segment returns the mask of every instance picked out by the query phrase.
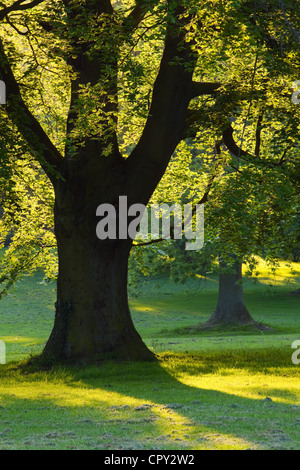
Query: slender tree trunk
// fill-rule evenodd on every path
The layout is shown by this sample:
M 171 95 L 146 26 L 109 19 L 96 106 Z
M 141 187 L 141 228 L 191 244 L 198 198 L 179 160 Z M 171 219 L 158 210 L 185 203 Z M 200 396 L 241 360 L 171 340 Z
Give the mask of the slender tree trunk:
M 242 263 L 239 261 L 234 261 L 232 268 L 228 272 L 224 272 L 219 275 L 219 289 L 217 305 L 214 312 L 208 321 L 206 325 L 235 324 L 253 324 L 255 323 L 246 306 L 244 299 L 242 282 Z M 226 264 L 222 262 L 221 264 L 222 268 L 227 268 Z

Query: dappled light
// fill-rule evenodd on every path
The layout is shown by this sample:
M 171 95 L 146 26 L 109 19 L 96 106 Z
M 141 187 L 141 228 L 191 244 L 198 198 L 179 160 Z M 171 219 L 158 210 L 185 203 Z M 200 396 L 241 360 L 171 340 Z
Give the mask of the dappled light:
M 14 378 L 8 365 L 1 372 L 0 401 L 0 414 L 3 419 L 10 414 L 26 412 L 17 427 L 10 422 L 12 428 L 7 438 L 14 439 L 15 445 L 24 448 L 29 441 L 39 448 L 47 448 L 52 443 L 58 448 L 63 447 L 64 441 L 71 432 L 78 448 L 101 446 L 107 449 L 129 448 L 194 449 L 259 449 L 265 447 L 267 432 L 273 433 L 270 446 L 279 447 L 279 436 L 283 434 L 291 447 L 298 440 L 297 427 L 291 426 L 288 430 L 284 423 L 287 418 L 292 424 L 300 419 L 300 380 L 285 375 L 293 369 L 287 368 L 281 376 L 274 376 L 270 373 L 249 373 L 248 369 L 226 368 L 219 365 L 217 371 L 210 373 L 205 371 L 205 358 L 193 362 L 194 371 L 192 375 L 182 372 L 186 358 L 173 356 L 165 359 L 156 365 L 107 364 L 79 369 L 55 369 L 49 372 L 34 372 L 24 375 L 21 370 Z M 34 422 L 36 413 L 40 415 L 42 431 Z M 30 435 L 21 434 L 32 421 Z M 114 372 L 119 366 L 123 373 L 117 378 Z M 261 418 L 258 426 L 255 417 L 257 413 Z
M 139 463 L 162 464 L 204 464 L 198 450 L 300 450 L 300 190 L 300 0 L 213 0 L 0 0 L 0 450 L 101 450 L 100 463 L 134 467 Z

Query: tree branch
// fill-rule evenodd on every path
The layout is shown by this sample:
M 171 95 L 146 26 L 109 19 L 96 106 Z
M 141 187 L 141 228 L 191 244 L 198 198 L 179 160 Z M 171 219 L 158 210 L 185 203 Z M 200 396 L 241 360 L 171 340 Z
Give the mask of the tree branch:
M 146 14 L 149 10 L 150 8 L 154 6 L 158 3 L 157 0 L 136 0 L 136 3 L 134 7 L 127 17 L 125 19 L 123 23 L 124 28 L 129 32 L 133 32 L 143 20 Z
M 256 129 L 256 141 L 255 150 L 255 154 L 258 158 L 260 156 L 261 138 L 262 123 L 263 117 L 263 113 L 261 113 L 258 118 Z
M 165 236 L 167 237 L 163 237 L 151 240 L 144 242 L 133 242 L 133 243 L 132 247 L 143 246 L 144 246 L 160 242 L 164 241 L 169 237 Z
M 234 131 L 231 125 L 230 127 L 229 127 L 223 131 L 223 141 L 228 150 L 235 156 L 239 158 L 248 154 L 246 152 L 241 148 L 237 145 L 233 137 L 233 133 Z
M 134 164 L 138 161 L 143 164 L 159 167 L 163 174 L 171 156 L 181 139 L 184 132 L 188 105 L 192 94 L 192 79 L 194 68 L 196 64 L 196 55 L 191 48 L 192 44 L 185 41 L 185 23 L 191 18 L 180 18 L 184 10 L 178 7 L 176 22 L 168 24 L 166 33 L 165 46 L 158 73 L 153 89 L 152 100 L 147 121 L 140 140 L 128 159 L 128 165 Z
M 217 93 L 217 91 L 222 85 L 221 83 L 205 82 L 194 82 L 196 81 L 192 82 L 191 99 L 192 99 L 196 97 L 204 95 L 213 95 Z
M 290 31 L 294 36 L 298 44 L 300 44 L 300 36 L 298 32 L 291 24 L 287 17 L 285 9 L 285 5 L 283 1 L 282 0 L 278 0 L 278 2 L 281 7 L 283 13 L 284 19 Z
M 23 3 L 27 0 L 18 0 L 11 5 L 11 6 L 3 8 L 0 12 L 0 20 L 4 19 L 9 13 L 17 11 L 23 11 L 34 7 L 44 2 L 46 0 L 33 0 L 29 3 Z
M 6 112 L 17 127 L 20 133 L 26 141 L 31 149 L 33 154 L 39 162 L 51 181 L 55 183 L 56 177 L 55 173 L 59 172 L 62 163 L 64 159 L 58 150 L 49 138 L 38 121 L 30 111 L 22 98 L 19 85 L 16 80 L 7 57 L 1 39 L 0 42 L 0 76 L 6 85 L 7 99 Z
M 256 165 L 258 164 L 263 165 L 266 167 L 271 168 L 283 166 L 286 160 L 285 157 L 287 150 L 285 151 L 283 155 L 277 163 L 269 162 L 265 161 L 261 159 L 256 155 L 252 155 L 248 152 L 243 150 L 242 148 L 237 145 L 233 137 L 233 129 L 230 125 L 223 133 L 223 143 L 227 148 L 235 157 L 240 158 L 245 157 L 244 160 L 248 162 L 252 163 Z

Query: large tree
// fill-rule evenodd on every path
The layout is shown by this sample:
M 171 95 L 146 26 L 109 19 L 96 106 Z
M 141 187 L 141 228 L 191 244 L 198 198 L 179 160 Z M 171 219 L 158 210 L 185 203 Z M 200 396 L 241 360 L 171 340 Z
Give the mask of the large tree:
M 27 143 L 52 183 L 55 194 L 55 232 L 58 249 L 59 266 L 55 323 L 52 333 L 45 347 L 44 354 L 59 359 L 93 358 L 109 354 L 119 358 L 150 359 L 152 354 L 146 347 L 135 329 L 129 312 L 127 296 L 127 266 L 132 240 L 99 240 L 96 235 L 96 208 L 102 203 L 109 203 L 117 207 L 120 194 L 128 197 L 128 205 L 136 203 L 146 204 L 165 170 L 169 160 L 183 134 L 188 105 L 193 95 L 193 71 L 197 58 L 186 38 L 186 27 L 192 16 L 183 16 L 184 10 L 182 5 L 170 2 L 165 13 L 166 27 L 163 52 L 159 71 L 155 82 L 149 115 L 139 142 L 126 160 L 121 154 L 116 135 L 118 103 L 118 64 L 120 47 L 131 37 L 146 14 L 153 9 L 155 2 L 138 2 L 127 15 L 118 15 L 109 0 L 91 1 L 65 1 L 55 5 L 57 15 L 64 15 L 63 21 L 56 25 L 56 17 L 44 20 L 43 14 L 51 16 L 52 2 L 34 1 L 30 2 L 18 1 L 3 8 L 0 17 L 10 25 L 14 22 L 10 15 L 29 10 L 27 35 L 34 35 L 37 27 L 64 36 L 65 46 L 62 55 L 67 65 L 70 83 L 70 105 L 67 120 L 64 154 L 56 147 L 33 112 L 23 98 L 13 55 L 5 46 L 6 40 L 2 40 L 0 48 L 2 78 L 6 84 L 7 96 L 7 113 Z M 91 114 L 85 107 L 88 101 L 83 95 L 91 91 L 93 107 Z M 85 118 L 95 121 L 83 129 Z M 35 16 L 33 9 L 38 5 L 42 6 Z M 22 29 L 16 20 L 13 27 Z M 94 116 L 96 106 L 99 113 Z
M 268 29 L 268 40 L 277 44 L 267 52 L 273 57 L 278 53 L 277 20 L 284 26 L 288 39 L 296 33 L 293 27 L 295 16 L 291 7 L 287 10 L 283 2 L 201 2 L 189 0 L 143 0 L 116 2 L 108 0 L 18 0 L 1 2 L 0 19 L 0 78 L 6 83 L 7 103 L 0 113 L 9 117 L 10 127 L 26 145 L 26 149 L 46 174 L 55 194 L 54 223 L 58 255 L 58 270 L 56 312 L 53 330 L 44 350 L 44 356 L 62 360 L 91 360 L 103 357 L 115 357 L 121 359 L 153 359 L 153 355 L 145 345 L 134 327 L 128 306 L 127 289 L 128 259 L 132 244 L 131 237 L 99 240 L 96 234 L 96 209 L 101 204 L 111 204 L 118 209 L 120 195 L 127 196 L 127 206 L 138 203 L 146 205 L 165 172 L 171 157 L 180 142 L 194 132 L 208 116 L 213 121 L 211 104 L 198 101 L 199 96 L 214 96 L 221 86 L 215 76 L 224 76 L 224 68 L 228 67 L 228 86 L 223 84 L 222 98 L 215 110 L 216 126 L 228 130 L 228 118 L 237 105 L 253 99 L 254 89 L 251 83 L 254 56 L 264 49 L 266 43 L 262 39 Z M 131 123 L 138 115 L 138 139 L 133 136 Z M 148 52 L 148 61 L 139 61 L 151 40 L 153 45 Z M 289 56 L 282 68 L 283 78 L 292 60 Z M 265 76 L 260 76 L 260 92 L 265 93 Z M 246 50 L 242 37 L 246 37 L 250 52 L 243 57 Z M 232 46 L 238 55 L 227 56 Z M 156 75 L 147 77 L 147 67 Z M 132 131 L 132 142 L 125 139 Z M 281 87 L 276 83 L 270 93 Z M 55 135 L 56 123 L 61 131 Z M 236 73 L 240 74 L 240 83 L 236 79 Z M 53 110 L 59 109 L 59 118 Z M 272 62 L 267 53 L 266 61 Z

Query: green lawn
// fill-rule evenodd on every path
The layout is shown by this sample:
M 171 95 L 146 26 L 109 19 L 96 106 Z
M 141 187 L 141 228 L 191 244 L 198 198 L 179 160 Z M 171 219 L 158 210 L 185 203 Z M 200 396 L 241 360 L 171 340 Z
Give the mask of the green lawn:
M 300 366 L 292 363 L 292 342 L 300 338 L 300 298 L 288 294 L 300 286 L 300 265 L 294 265 L 296 273 L 293 278 L 282 265 L 275 278 L 269 278 L 264 271 L 256 284 L 245 281 L 245 299 L 254 319 L 267 325 L 272 329 L 262 332 L 250 329 L 196 332 L 191 327 L 207 320 L 216 305 L 217 285 L 216 279 L 208 279 L 200 284 L 174 285 L 163 279 L 153 281 L 135 297 L 131 299 L 132 314 L 137 328 L 145 341 L 159 356 L 159 362 L 151 364 L 114 363 L 78 368 L 58 368 L 48 371 L 29 371 L 17 362 L 39 352 L 50 333 L 53 321 L 55 294 L 54 286 L 40 284 L 42 278 L 38 273 L 19 282 L 16 293 L 0 300 L 0 340 L 5 341 L 7 352 L 7 365 L 0 365 L 0 449 L 166 449 L 170 450 L 225 449 L 300 449 Z

